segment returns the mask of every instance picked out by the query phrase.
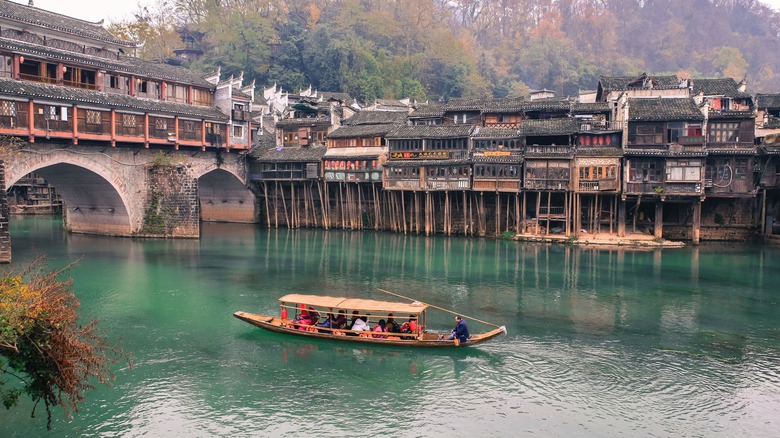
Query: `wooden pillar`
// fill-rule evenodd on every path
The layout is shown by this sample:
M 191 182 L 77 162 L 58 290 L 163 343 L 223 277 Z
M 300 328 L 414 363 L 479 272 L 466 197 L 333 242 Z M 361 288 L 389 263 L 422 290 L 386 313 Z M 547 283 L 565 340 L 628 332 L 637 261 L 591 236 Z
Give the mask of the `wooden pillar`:
M 110 130 L 111 142 L 111 146 L 114 147 L 116 146 L 116 112 L 113 108 L 110 113 L 110 124 L 111 122 Z
M 659 238 L 663 238 L 663 203 L 659 198 L 655 203 L 655 210 L 654 233 L 654 237 Z
M 581 221 L 581 206 L 582 196 L 580 193 L 576 193 L 574 201 L 574 210 L 573 214 L 574 222 L 573 226 L 575 227 L 574 232 L 574 236 L 580 238 L 582 226 Z
M 692 240 L 693 244 L 700 244 L 701 213 L 701 199 L 696 199 L 693 203 L 692 234 Z
M 72 107 L 72 112 L 71 116 L 72 124 L 72 131 L 73 135 L 72 142 L 74 145 L 78 144 L 78 110 L 77 105 L 74 104 Z
M 12 75 L 13 79 L 18 80 L 20 79 L 20 72 L 21 56 L 17 54 L 15 54 L 14 56 L 13 54 L 12 71 Z
M 617 213 L 617 233 L 618 237 L 625 237 L 626 233 L 626 200 L 622 199 L 617 200 L 618 204 Z

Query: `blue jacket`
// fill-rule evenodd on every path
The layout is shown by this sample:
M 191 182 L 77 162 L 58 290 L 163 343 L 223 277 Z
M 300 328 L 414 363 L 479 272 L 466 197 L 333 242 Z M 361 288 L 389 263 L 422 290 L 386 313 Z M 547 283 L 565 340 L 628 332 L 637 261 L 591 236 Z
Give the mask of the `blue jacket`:
M 466 342 L 470 336 L 470 334 L 466 323 L 464 320 L 460 320 L 457 324 L 453 330 L 456 338 L 461 342 Z

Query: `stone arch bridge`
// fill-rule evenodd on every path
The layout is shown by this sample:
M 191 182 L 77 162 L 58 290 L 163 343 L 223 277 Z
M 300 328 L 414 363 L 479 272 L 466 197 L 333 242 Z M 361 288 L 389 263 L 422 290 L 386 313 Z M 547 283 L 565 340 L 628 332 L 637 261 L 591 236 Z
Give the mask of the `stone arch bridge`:
M 6 189 L 31 172 L 35 172 L 53 185 L 62 197 L 64 227 L 71 232 L 119 236 L 199 238 L 200 221 L 257 222 L 256 197 L 247 187 L 245 159 L 243 151 L 211 150 L 166 150 L 37 142 L 33 144 L 26 143 L 4 154 L 4 179 Z M 0 207 L 4 217 L 0 218 L 0 261 L 10 260 L 10 244 L 7 225 L 7 201 L 4 189 Z

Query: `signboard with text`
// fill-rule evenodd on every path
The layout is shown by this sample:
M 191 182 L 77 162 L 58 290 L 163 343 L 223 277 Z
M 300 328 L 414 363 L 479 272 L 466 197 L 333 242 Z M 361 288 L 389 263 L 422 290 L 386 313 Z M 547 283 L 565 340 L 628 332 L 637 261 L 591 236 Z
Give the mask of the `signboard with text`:
M 449 159 L 450 157 L 449 151 L 409 151 L 405 152 L 390 152 L 390 159 L 418 159 L 422 160 L 427 159 Z

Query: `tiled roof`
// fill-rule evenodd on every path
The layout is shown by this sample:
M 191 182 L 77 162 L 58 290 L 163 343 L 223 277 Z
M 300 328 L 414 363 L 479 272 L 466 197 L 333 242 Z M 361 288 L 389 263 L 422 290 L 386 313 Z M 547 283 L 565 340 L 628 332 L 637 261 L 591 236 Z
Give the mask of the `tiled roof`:
M 415 110 L 408 116 L 411 118 L 432 118 L 443 117 L 444 111 L 444 106 L 439 104 L 427 104 L 417 106 Z
M 557 118 L 553 119 L 527 119 L 522 121 L 520 132 L 525 136 L 564 135 L 569 135 L 577 132 L 579 128 L 579 124 L 575 119 L 569 118 Z
M 738 90 L 739 86 L 733 78 L 717 78 L 713 79 L 693 79 L 693 94 L 697 95 L 702 92 L 705 96 L 720 96 L 720 95 L 728 97 L 750 97 L 748 93 L 741 92 Z
M 484 106 L 494 99 L 489 98 L 453 98 L 444 104 L 444 111 L 481 111 Z
M 43 99 L 51 101 L 59 101 L 64 103 L 83 104 L 108 108 L 124 109 L 154 113 L 162 113 L 174 115 L 195 117 L 221 121 L 228 120 L 227 116 L 219 111 L 216 107 L 192 105 L 139 98 L 126 95 L 101 92 L 34 82 L 5 79 L 0 79 L 0 95 L 10 95 Z
M 552 97 L 554 98 L 548 98 L 531 100 L 527 100 L 515 98 L 507 99 L 498 99 L 485 106 L 483 113 L 521 113 L 544 112 L 567 112 L 571 109 L 572 102 L 564 98 Z
M 629 121 L 701 121 L 705 118 L 692 98 L 639 98 L 637 99 L 629 99 Z
M 606 91 L 634 89 L 635 88 L 642 88 L 641 84 L 646 80 L 652 82 L 652 88 L 657 89 L 670 89 L 679 88 L 679 81 L 676 75 L 663 75 L 653 76 L 644 74 L 637 76 L 620 76 L 616 77 L 600 76 L 600 87 Z
M 573 103 L 570 111 L 574 114 L 601 114 L 608 113 L 611 111 L 609 102 L 597 102 L 593 103 Z
M 111 59 L 83 54 L 73 52 L 11 39 L 0 37 L 0 49 L 6 49 L 12 52 L 20 52 L 30 56 L 38 56 L 50 59 L 55 59 L 76 64 L 87 65 L 110 71 L 123 72 L 149 78 L 167 80 L 204 87 L 213 88 L 213 85 L 204 79 L 201 73 L 185 68 L 162 63 L 151 62 L 129 56 L 121 56 L 117 59 Z
M 780 108 L 780 94 L 757 94 L 756 98 L 757 102 L 757 106 L 760 108 Z
M 404 139 L 444 138 L 453 138 L 468 137 L 473 127 L 470 125 L 402 125 L 394 128 L 394 130 L 387 134 L 385 138 Z
M 251 150 L 249 155 L 258 161 L 273 162 L 320 162 L 328 148 L 321 146 L 293 147 L 277 147 L 274 143 L 268 142 L 264 142 L 258 143 Z M 273 136 L 266 133 L 265 135 Z
M 316 118 L 297 118 L 283 119 L 279 120 L 276 124 L 277 128 L 305 127 L 326 126 L 330 126 L 331 122 L 330 118 L 325 118 L 320 117 Z
M 439 166 L 444 165 L 448 166 L 464 164 L 470 164 L 472 160 L 466 159 L 452 159 L 430 160 L 419 160 L 415 159 L 409 160 L 399 160 L 395 159 L 393 160 L 389 160 L 382 165 L 385 167 L 409 167 L 432 166 Z
M 384 147 L 349 147 L 347 148 L 328 148 L 324 156 L 325 159 L 343 158 L 346 159 L 375 159 L 387 153 Z
M 372 125 L 350 125 L 342 126 L 329 133 L 327 137 L 332 139 L 341 138 L 351 138 L 372 136 L 376 136 L 378 135 L 383 136 L 392 130 L 394 126 L 390 124 L 374 124 Z
M 0 0 L 0 17 L 22 22 L 61 32 L 97 40 L 125 47 L 136 47 L 140 44 L 136 42 L 119 39 L 103 28 L 101 24 L 93 23 L 37 8 L 32 7 L 6 0 Z
M 711 110 L 708 112 L 708 116 L 709 120 L 722 118 L 733 119 L 753 119 L 754 117 L 752 110 L 745 110 L 741 111 L 737 110 Z
M 491 139 L 514 138 L 520 138 L 520 134 L 518 129 L 503 128 L 489 127 L 477 127 L 472 134 L 471 137 L 477 139 Z
M 348 119 L 343 122 L 343 124 L 348 125 L 375 124 L 398 124 L 405 123 L 407 114 L 404 112 L 378 111 L 360 111 Z
M 578 147 L 576 150 L 576 156 L 581 157 L 619 157 L 623 155 L 623 152 L 621 148 L 617 147 L 608 148 L 604 147 L 597 148 L 591 147 Z
M 352 97 L 348 93 L 338 92 L 319 92 L 319 96 L 320 95 L 324 101 L 331 100 L 331 99 L 336 100 L 343 102 L 348 102 L 352 100 Z

